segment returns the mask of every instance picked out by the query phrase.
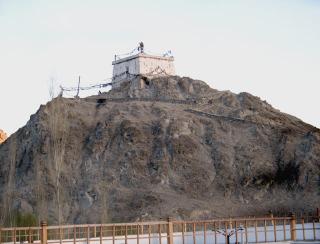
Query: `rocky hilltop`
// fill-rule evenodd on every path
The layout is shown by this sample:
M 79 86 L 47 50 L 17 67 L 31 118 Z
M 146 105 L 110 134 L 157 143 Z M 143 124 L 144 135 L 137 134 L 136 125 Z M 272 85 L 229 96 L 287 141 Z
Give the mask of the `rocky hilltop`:
M 39 109 L 25 126 L 19 130 L 0 146 L 0 196 L 1 222 L 7 222 L 15 211 L 34 214 L 39 219 L 47 219 L 51 223 L 91 223 L 157 219 L 169 216 L 179 219 L 209 218 L 222 216 L 251 215 L 266 214 L 270 209 L 275 212 L 288 211 L 313 211 L 320 201 L 320 133 L 318 129 L 292 116 L 282 113 L 266 102 L 248 93 L 235 94 L 231 92 L 212 89 L 204 82 L 188 78 L 175 76 L 149 80 L 143 77 L 123 83 L 121 87 L 99 95 L 80 99 L 58 97 Z
M 4 142 L 7 138 L 7 134 L 2 130 L 0 128 L 0 144 Z

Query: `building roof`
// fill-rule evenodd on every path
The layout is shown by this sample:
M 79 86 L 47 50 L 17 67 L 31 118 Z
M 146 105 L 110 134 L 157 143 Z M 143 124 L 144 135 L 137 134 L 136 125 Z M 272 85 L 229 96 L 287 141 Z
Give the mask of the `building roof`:
M 127 57 L 113 61 L 112 64 L 113 65 L 129 61 L 130 60 L 138 58 L 146 58 L 157 59 L 161 60 L 174 61 L 174 57 L 172 56 L 164 56 L 152 55 L 144 53 L 140 53 Z

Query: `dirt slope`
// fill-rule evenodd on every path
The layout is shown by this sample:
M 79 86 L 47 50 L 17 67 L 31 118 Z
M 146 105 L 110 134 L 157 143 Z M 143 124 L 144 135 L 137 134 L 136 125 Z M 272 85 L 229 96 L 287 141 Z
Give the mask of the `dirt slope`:
M 185 219 L 235 215 L 264 214 L 270 211 L 314 210 L 320 199 L 320 134 L 318 129 L 292 116 L 280 112 L 258 98 L 247 93 L 234 94 L 228 91 L 219 91 L 212 89 L 201 81 L 178 77 L 168 77 L 142 81 L 143 89 L 136 86 L 141 80 L 125 84 L 120 89 L 96 96 L 80 99 L 57 98 L 42 107 L 32 116 L 26 126 L 19 130 L 0 146 L 0 196 L 1 221 L 7 223 L 15 211 L 34 213 L 40 219 L 47 219 L 52 223 L 73 223 L 129 221 L 143 219 L 157 219 L 168 216 Z

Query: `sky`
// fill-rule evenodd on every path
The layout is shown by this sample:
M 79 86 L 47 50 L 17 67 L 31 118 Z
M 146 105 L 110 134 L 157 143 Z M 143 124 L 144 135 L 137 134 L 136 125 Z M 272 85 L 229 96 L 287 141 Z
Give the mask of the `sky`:
M 53 85 L 58 90 L 59 85 L 76 87 L 79 74 L 82 86 L 99 83 L 112 76 L 112 62 L 114 55 L 129 52 L 137 46 L 140 41 L 144 42 L 146 50 L 156 53 L 163 53 L 170 49 L 175 57 L 176 73 L 181 76 L 187 76 L 205 81 L 213 88 L 220 90 L 229 90 L 236 93 L 245 91 L 257 96 L 283 112 L 291 114 L 319 128 L 320 127 L 320 0 L 182 0 L 138 0 L 132 1 L 116 0 L 0 0 L 0 127 L 10 135 L 26 124 L 32 114 L 36 113 L 40 105 L 47 103 L 50 99 L 49 89 Z M 81 96 L 89 95 L 82 92 Z M 95 94 L 96 90 L 89 94 Z

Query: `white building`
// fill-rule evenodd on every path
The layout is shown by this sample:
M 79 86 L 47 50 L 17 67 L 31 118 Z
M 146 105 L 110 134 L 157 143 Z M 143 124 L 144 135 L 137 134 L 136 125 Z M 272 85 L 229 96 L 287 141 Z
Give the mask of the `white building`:
M 115 59 L 112 63 L 113 67 L 113 82 L 112 87 L 120 87 L 121 83 L 128 80 L 137 75 L 141 75 L 150 78 L 157 76 L 175 75 L 174 60 L 173 56 L 169 56 L 168 54 L 162 55 L 151 55 L 144 52 L 143 42 L 139 44 L 141 45 L 136 49 L 136 53 L 133 52 L 125 57 L 120 58 L 116 54 Z

